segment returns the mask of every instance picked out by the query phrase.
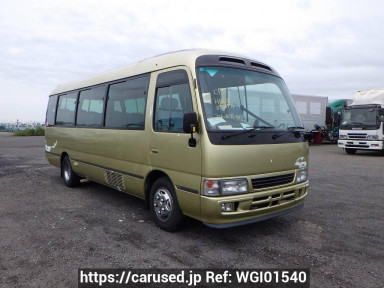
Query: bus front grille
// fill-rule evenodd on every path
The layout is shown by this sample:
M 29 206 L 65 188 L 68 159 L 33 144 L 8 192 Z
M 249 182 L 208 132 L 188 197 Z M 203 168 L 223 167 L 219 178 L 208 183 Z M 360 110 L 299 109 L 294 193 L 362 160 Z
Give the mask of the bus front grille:
M 292 183 L 294 179 L 294 173 L 289 173 L 291 174 L 287 174 L 269 177 L 257 178 L 252 179 L 252 185 L 254 189 L 259 189 L 276 186 Z
M 254 198 L 251 205 L 250 210 L 254 210 L 272 207 L 294 201 L 298 198 L 299 198 L 305 195 L 305 188 L 303 188 L 296 191 L 289 191 L 281 193 L 276 193 L 271 195 L 265 196 L 259 196 Z

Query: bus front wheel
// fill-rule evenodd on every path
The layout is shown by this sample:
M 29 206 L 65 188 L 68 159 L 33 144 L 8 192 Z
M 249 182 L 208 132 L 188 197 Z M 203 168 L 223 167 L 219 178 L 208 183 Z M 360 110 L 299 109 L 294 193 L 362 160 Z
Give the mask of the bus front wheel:
M 171 182 L 165 176 L 156 180 L 153 185 L 150 192 L 150 209 L 153 219 L 157 226 L 164 230 L 169 232 L 174 231 L 180 228 L 183 222 L 183 215 L 178 204 L 175 191 Z

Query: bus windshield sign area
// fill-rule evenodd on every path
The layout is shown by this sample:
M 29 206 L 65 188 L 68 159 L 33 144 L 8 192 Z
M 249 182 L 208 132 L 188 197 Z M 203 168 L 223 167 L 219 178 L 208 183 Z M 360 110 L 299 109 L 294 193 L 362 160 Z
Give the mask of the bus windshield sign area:
M 227 130 L 232 131 L 234 130 L 274 128 L 278 130 L 285 130 L 289 127 L 296 127 L 303 126 L 285 85 L 281 78 L 272 75 L 246 70 L 224 67 L 200 67 L 198 70 L 198 78 L 200 86 L 202 100 L 204 107 L 206 123 L 209 131 Z

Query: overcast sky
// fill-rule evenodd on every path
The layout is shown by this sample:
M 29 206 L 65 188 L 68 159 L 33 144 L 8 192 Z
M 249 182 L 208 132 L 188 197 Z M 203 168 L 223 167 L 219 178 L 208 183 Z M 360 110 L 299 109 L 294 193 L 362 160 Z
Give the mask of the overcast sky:
M 267 63 L 272 66 L 282 75 L 292 94 L 327 96 L 331 99 L 340 98 L 351 98 L 359 90 L 384 87 L 384 1 L 350 1 L 324 0 L 303 1 L 283 0 L 214 1 L 210 0 L 177 1 L 163 0 L 124 1 L 72 0 L 58 1 L 0 0 L 0 121 L 44 121 L 48 95 L 58 84 L 100 73 L 169 51 L 194 48 L 208 48 L 240 53 Z

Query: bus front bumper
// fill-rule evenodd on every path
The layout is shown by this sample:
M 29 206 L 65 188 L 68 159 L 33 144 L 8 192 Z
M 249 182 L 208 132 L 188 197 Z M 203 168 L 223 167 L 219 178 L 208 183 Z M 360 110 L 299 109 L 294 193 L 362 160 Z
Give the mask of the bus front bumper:
M 309 181 L 282 188 L 233 196 L 221 197 L 202 197 L 201 204 L 202 220 L 205 225 L 215 228 L 226 228 L 248 224 L 261 221 L 295 211 L 304 206 L 304 198 L 307 196 L 309 188 Z M 229 207 L 232 207 L 232 212 L 225 209 Z

